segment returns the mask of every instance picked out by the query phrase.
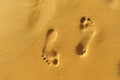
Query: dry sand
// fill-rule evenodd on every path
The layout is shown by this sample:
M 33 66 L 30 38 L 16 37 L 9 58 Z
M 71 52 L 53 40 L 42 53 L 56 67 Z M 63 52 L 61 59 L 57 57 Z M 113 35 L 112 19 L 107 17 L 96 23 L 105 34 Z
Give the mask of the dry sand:
M 120 0 L 0 0 L 0 80 L 120 80 L 120 51 L 119 53 L 120 47 Z

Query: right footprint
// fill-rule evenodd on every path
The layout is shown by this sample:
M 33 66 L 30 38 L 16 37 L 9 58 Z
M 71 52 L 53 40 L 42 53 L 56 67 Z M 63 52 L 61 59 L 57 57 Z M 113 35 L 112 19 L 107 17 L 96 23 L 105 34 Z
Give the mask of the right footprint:
M 53 29 L 49 29 L 47 32 L 46 37 L 46 39 L 44 47 L 42 51 L 42 57 L 43 59 L 48 65 L 53 66 L 58 66 L 59 60 L 59 53 L 55 50 L 53 46 L 55 43 L 57 36 L 57 31 Z
M 76 47 L 76 51 L 77 55 L 79 55 L 83 56 L 87 53 L 89 45 L 94 35 L 95 31 L 94 23 L 91 19 L 84 16 L 84 17 L 81 18 L 80 23 L 80 28 L 82 36 L 80 41 Z

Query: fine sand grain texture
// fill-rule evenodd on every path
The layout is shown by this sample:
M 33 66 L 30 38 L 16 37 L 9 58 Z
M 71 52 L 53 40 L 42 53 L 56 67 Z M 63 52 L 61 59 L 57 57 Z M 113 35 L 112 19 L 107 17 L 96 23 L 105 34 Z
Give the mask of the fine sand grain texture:
M 0 0 L 0 80 L 120 80 L 120 22 L 120 0 Z

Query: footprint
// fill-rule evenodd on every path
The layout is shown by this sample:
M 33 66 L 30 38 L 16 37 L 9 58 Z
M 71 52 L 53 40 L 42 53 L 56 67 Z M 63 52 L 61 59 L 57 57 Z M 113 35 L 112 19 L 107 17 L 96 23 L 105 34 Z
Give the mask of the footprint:
M 77 55 L 85 55 L 85 53 L 87 53 L 89 45 L 94 35 L 95 31 L 94 24 L 90 18 L 86 18 L 85 16 L 81 18 L 80 23 L 80 29 L 82 32 L 81 31 L 82 36 L 80 41 L 76 47 L 76 51 Z
M 53 49 L 54 42 L 56 41 L 57 36 L 57 32 L 53 29 L 49 29 L 47 32 L 46 39 L 44 47 L 42 51 L 42 57 L 45 62 L 49 65 L 54 66 L 58 66 L 59 62 L 59 53 Z

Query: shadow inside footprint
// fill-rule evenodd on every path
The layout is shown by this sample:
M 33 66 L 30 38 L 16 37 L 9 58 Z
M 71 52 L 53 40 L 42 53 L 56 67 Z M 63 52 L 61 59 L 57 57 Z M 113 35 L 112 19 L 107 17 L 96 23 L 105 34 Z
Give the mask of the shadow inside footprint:
M 80 29 L 84 29 L 84 22 L 86 21 L 86 17 L 85 16 L 81 18 L 80 21 L 81 25 L 80 23 Z
M 86 17 L 85 16 L 81 18 L 80 22 L 83 23 L 86 21 Z
M 49 29 L 47 32 L 45 43 L 43 50 L 42 48 L 42 53 L 44 53 L 45 53 L 45 49 L 46 49 L 49 37 L 54 31 L 54 29 Z M 44 55 L 42 54 L 42 58 Z
M 82 55 L 87 51 L 84 49 L 84 45 L 81 43 L 79 43 L 76 47 L 76 51 L 77 55 Z
M 59 64 L 58 63 L 58 59 L 54 59 L 52 63 L 55 65 Z
M 50 54 L 53 58 L 54 57 L 58 55 L 58 53 L 54 50 L 52 50 Z
M 54 29 L 49 29 L 47 33 L 47 37 L 51 35 L 54 31 Z

